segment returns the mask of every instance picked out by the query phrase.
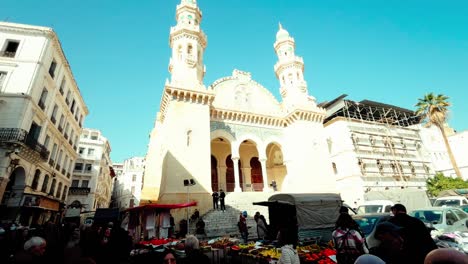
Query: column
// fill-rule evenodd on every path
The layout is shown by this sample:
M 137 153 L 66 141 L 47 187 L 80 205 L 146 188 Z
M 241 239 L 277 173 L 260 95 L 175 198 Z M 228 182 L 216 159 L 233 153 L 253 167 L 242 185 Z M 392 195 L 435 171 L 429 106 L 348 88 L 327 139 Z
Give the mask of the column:
M 239 157 L 232 157 L 234 169 L 235 186 L 234 191 L 235 192 L 240 192 L 243 190 L 240 188 L 239 177 L 239 166 L 238 168 L 239 161 Z
M 268 180 L 266 166 L 266 158 L 260 158 L 259 160 L 261 164 L 262 176 L 263 184 L 264 182 L 263 192 L 267 191 L 268 192 L 272 191 L 272 189 L 268 187 L 270 186 Z

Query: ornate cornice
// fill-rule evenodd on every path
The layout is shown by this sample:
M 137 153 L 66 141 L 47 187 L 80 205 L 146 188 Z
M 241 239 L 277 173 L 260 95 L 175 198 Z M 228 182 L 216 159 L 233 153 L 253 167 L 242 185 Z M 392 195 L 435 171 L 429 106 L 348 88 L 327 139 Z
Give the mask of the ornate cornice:
M 247 123 L 255 125 L 275 127 L 285 127 L 286 125 L 284 118 L 276 116 L 269 116 L 260 114 L 231 110 L 227 109 L 211 108 L 210 113 L 211 120 L 236 122 L 243 123 Z
M 162 98 L 160 111 L 161 113 L 161 122 L 163 122 L 165 118 L 167 112 L 167 108 L 170 101 L 180 101 L 199 104 L 206 105 L 210 105 L 214 99 L 214 94 L 210 91 L 200 91 L 192 90 L 176 87 L 166 86 Z

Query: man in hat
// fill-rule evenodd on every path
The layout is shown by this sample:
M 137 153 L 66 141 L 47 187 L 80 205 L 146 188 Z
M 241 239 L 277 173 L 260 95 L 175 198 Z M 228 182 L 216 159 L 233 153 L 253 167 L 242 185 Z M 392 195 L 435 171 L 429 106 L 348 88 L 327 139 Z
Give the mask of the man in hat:
M 437 247 L 431 236 L 429 231 L 424 223 L 420 220 L 414 217 L 409 216 L 404 205 L 400 204 L 396 204 L 391 208 L 394 215 L 389 221 L 394 224 L 403 228 L 401 234 L 404 240 L 403 250 L 410 259 L 408 260 L 412 263 L 423 263 L 426 256 L 429 252 L 437 248 Z

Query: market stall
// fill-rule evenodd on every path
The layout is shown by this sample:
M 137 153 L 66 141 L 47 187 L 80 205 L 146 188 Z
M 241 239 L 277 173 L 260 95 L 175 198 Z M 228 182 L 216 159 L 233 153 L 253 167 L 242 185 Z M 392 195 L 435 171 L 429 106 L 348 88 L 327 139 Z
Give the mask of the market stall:
M 339 215 L 339 209 L 342 204 L 341 198 L 339 194 L 330 193 L 310 194 L 289 194 L 284 193 L 272 195 L 267 201 L 252 203 L 255 205 L 268 206 L 270 225 L 273 234 L 276 234 L 281 227 L 294 226 L 298 226 L 298 236 L 300 241 L 311 239 L 320 240 L 324 242 L 329 241 L 336 221 Z
M 173 237 L 174 227 L 173 218 L 171 222 L 170 210 L 196 206 L 197 202 L 188 202 L 190 203 L 170 204 L 149 204 L 127 209 L 124 213 L 123 219 L 121 225 L 125 230 L 129 231 L 130 235 L 134 238 L 134 242 L 138 243 L 142 241 L 147 241 L 155 238 L 159 239 Z

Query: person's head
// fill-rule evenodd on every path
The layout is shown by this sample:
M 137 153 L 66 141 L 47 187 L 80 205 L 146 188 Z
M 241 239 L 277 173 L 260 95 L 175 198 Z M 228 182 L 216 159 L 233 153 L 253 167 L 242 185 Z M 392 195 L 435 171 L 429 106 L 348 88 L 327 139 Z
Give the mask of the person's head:
M 31 238 L 25 242 L 24 246 L 24 250 L 36 256 L 42 256 L 44 253 L 46 249 L 46 240 L 41 237 L 36 236 Z
M 451 264 L 464 263 L 468 263 L 468 259 L 467 255 L 461 252 L 454 249 L 446 248 L 439 248 L 441 249 L 436 249 L 432 251 L 427 255 L 425 259 L 424 264 Z
M 360 256 L 356 259 L 355 264 L 385 264 L 385 262 L 380 258 L 374 255 L 369 254 L 365 254 Z
M 257 211 L 254 216 L 254 220 L 257 221 L 258 221 L 259 217 L 260 217 L 260 213 Z
M 220 189 L 220 192 L 223 192 L 223 189 Z
M 339 213 L 344 213 L 349 214 L 349 209 L 345 206 L 341 206 L 339 210 Z
M 278 238 L 280 246 L 281 245 L 293 245 L 293 247 L 296 247 L 298 241 L 298 237 L 296 232 L 294 232 L 294 230 L 290 228 L 281 228 L 279 231 Z
M 199 240 L 193 235 L 187 235 L 185 241 L 185 252 L 187 253 L 194 250 L 198 250 L 199 248 Z
M 341 213 L 338 218 L 335 225 L 336 228 L 345 229 L 350 228 L 354 228 L 355 226 L 355 222 L 350 215 L 345 213 Z
M 165 250 L 162 255 L 162 263 L 165 264 L 175 264 L 177 263 L 175 255 L 172 251 L 168 249 L 169 250 Z
M 242 213 L 243 217 L 247 217 L 247 211 L 243 211 Z
M 406 214 L 407 212 L 406 207 L 402 204 L 396 204 L 391 207 L 392 214 L 393 213 L 395 215 L 401 213 L 402 213 Z

